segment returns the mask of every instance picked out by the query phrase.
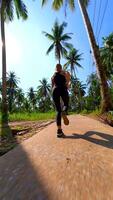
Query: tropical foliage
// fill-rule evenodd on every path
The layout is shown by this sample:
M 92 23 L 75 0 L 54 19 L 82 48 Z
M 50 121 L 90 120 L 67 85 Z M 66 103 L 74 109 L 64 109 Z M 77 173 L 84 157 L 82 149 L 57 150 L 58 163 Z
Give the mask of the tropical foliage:
M 106 73 L 107 78 L 109 79 L 113 73 L 113 33 L 112 33 L 107 37 L 103 37 L 103 46 L 104 47 L 100 48 L 101 58 L 103 63 L 105 67 L 104 69 Z
M 52 43 L 48 49 L 46 53 L 47 53 L 47 56 L 54 48 L 55 56 L 55 57 L 58 61 L 60 64 L 61 57 L 65 55 L 67 51 L 66 49 L 72 46 L 69 42 L 68 44 L 68 40 L 72 39 L 71 38 L 70 34 L 72 33 L 64 33 L 64 29 L 67 25 L 68 24 L 64 22 L 60 25 L 57 20 L 56 22 L 55 20 L 54 26 L 53 24 L 52 32 L 51 34 L 46 32 L 43 32 L 44 34 Z
M 26 6 L 22 0 L 2 0 L 0 5 L 1 5 L 0 9 L 0 13 L 1 31 L 2 49 L 2 128 L 4 129 L 4 133 L 7 132 L 6 127 L 8 128 L 8 117 L 7 100 L 7 84 L 6 75 L 7 71 L 6 58 L 6 50 L 5 33 L 5 22 L 8 21 L 12 21 L 14 18 L 14 12 L 15 12 L 18 19 L 21 18 L 24 20 L 26 20 L 28 16 L 27 10 Z M 10 99 L 10 105 L 12 106 L 12 102 Z M 12 109 L 12 107 L 10 107 L 11 111 Z M 11 90 L 10 91 L 11 93 Z M 12 94 L 13 96 L 13 93 Z M 11 136 L 11 133 L 10 134 Z
M 81 58 L 82 54 L 79 54 L 77 49 L 76 49 L 73 47 L 71 47 L 67 53 L 66 51 L 65 58 L 66 62 L 67 61 L 64 65 L 64 70 L 66 70 L 70 71 L 72 76 L 76 77 L 76 73 L 75 70 L 77 70 L 77 67 L 82 68 L 81 64 L 80 63 L 80 62 L 82 58 L 82 56 Z
M 90 42 L 91 47 L 95 61 L 97 72 L 99 76 L 100 87 L 101 95 L 101 112 L 103 113 L 110 110 L 111 109 L 113 109 L 113 105 L 110 92 L 109 89 L 108 83 L 106 77 L 106 75 L 104 71 L 105 66 L 104 65 L 101 59 L 100 52 L 97 44 L 96 41 L 95 37 L 88 13 L 86 7 L 87 7 L 90 0 L 78 0 L 78 2 L 82 15 L 85 27 L 88 34 L 88 38 Z M 72 10 L 73 9 L 75 8 L 75 1 L 73 0 L 68 1 L 66 0 L 62 0 L 56 1 L 58 0 L 53 0 L 52 3 L 52 5 L 53 9 L 58 10 L 63 6 L 67 7 L 68 4 Z M 45 3 L 46 5 L 47 0 L 42 0 L 42 7 Z

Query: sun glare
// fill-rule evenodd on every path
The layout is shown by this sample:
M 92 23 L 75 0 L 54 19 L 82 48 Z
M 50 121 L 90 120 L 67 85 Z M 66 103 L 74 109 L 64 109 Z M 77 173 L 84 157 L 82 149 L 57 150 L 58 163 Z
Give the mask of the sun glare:
M 21 55 L 21 48 L 19 43 L 15 36 L 12 35 L 8 33 L 6 36 L 6 43 L 7 57 L 7 62 L 11 64 L 16 64 L 20 61 Z
M 21 57 L 21 46 L 17 39 L 15 39 L 17 38 L 10 33 L 8 31 L 6 34 L 6 47 L 7 63 L 9 65 L 15 65 L 20 61 Z M 0 40 L 0 56 L 1 58 L 2 43 Z

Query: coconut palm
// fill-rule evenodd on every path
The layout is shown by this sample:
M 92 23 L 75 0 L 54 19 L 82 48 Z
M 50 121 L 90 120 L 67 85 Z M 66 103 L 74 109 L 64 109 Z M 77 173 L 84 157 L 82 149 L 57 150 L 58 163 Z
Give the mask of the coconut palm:
M 24 103 L 25 99 L 23 91 L 21 88 L 17 88 L 15 96 L 16 100 L 15 98 L 16 109 L 20 111 L 20 109 L 21 111 L 23 106 L 24 108 Z
M 30 102 L 32 106 L 32 110 L 35 110 L 36 104 L 36 97 L 35 92 L 33 87 L 30 87 L 28 93 L 28 97 Z
M 64 29 L 67 25 L 68 24 L 64 22 L 60 25 L 57 20 L 56 22 L 55 20 L 54 26 L 53 24 L 52 32 L 51 34 L 46 32 L 43 32 L 44 34 L 52 43 L 48 49 L 46 53 L 48 55 L 54 48 L 55 52 L 55 56 L 56 58 L 59 62 L 60 63 L 61 56 L 65 56 L 64 55 L 66 52 L 66 48 L 70 47 L 71 45 L 71 44 L 67 42 L 67 41 L 71 39 L 71 37 L 69 35 L 72 33 L 64 33 Z
M 110 79 L 110 78 L 113 73 L 113 33 L 112 33 L 107 37 L 103 37 L 103 46 L 100 50 L 102 62 L 104 66 L 106 66 L 104 70 L 105 70 L 106 74 L 108 79 Z
M 28 16 L 27 14 L 27 10 L 25 5 L 22 0 L 1 0 L 0 9 L 0 13 L 1 27 L 1 31 L 2 49 L 2 126 L 4 127 L 8 126 L 8 118 L 7 101 L 7 96 L 6 76 L 6 50 L 5 33 L 5 21 L 7 20 L 12 21 L 14 17 L 14 8 L 16 12 L 16 14 L 18 19 L 21 18 L 25 20 L 26 20 Z
M 16 76 L 15 72 L 10 72 L 8 73 L 7 82 L 7 91 L 8 97 L 9 111 L 10 113 L 12 110 L 12 105 L 14 101 L 14 96 L 16 93 L 16 91 L 18 87 L 18 81 L 19 81 L 17 77 Z
M 68 70 L 70 71 L 72 76 L 76 77 L 75 69 L 77 69 L 77 67 L 83 68 L 82 67 L 79 62 L 82 58 L 81 57 L 82 54 L 79 54 L 78 51 L 79 50 L 77 50 L 73 47 L 69 49 L 71 50 L 65 54 L 65 58 L 67 62 L 64 64 L 64 70 L 70 69 Z
M 87 79 L 87 85 L 89 86 L 88 91 L 88 97 L 87 101 L 89 98 L 89 101 L 91 101 L 89 105 L 90 105 L 90 110 L 93 109 L 95 109 L 100 106 L 100 88 L 99 79 L 96 73 L 93 73 L 89 75 Z
M 52 108 L 52 103 L 51 90 L 52 92 L 51 86 L 48 82 L 46 78 L 44 78 L 41 80 L 40 81 L 41 84 L 36 88 L 38 89 L 37 96 L 39 105 L 39 109 L 42 111 L 46 111 Z
M 39 96 L 40 96 L 46 99 L 46 97 L 50 96 L 51 88 L 51 86 L 48 82 L 46 78 L 44 78 L 41 80 L 40 81 L 41 84 L 37 87 Z
M 95 61 L 97 70 L 99 77 L 100 84 L 101 96 L 101 111 L 104 112 L 105 112 L 112 109 L 113 107 L 113 106 L 109 89 L 105 72 L 104 71 L 104 67 L 102 62 L 101 61 L 100 53 L 99 48 L 96 43 L 96 42 L 93 30 L 91 24 L 86 8 L 88 5 L 90 1 L 91 0 L 78 0 L 78 2 L 81 12 L 83 18 L 87 33 L 88 33 L 88 37 L 91 45 L 92 52 L 94 56 Z M 69 4 L 70 8 L 73 9 L 75 8 L 75 0 L 68 0 L 70 1 L 64 0 L 53 0 L 52 3 L 52 7 L 56 10 L 60 9 L 63 5 L 65 5 Z M 42 5 L 44 5 L 47 1 L 48 0 L 42 0 Z
M 86 92 L 85 93 L 86 85 L 81 82 L 77 77 L 73 77 L 72 75 L 71 80 L 71 95 L 70 97 L 72 104 L 75 103 L 75 108 L 76 106 L 79 111 L 82 110 L 83 105 L 84 101 L 83 103 L 83 98 Z

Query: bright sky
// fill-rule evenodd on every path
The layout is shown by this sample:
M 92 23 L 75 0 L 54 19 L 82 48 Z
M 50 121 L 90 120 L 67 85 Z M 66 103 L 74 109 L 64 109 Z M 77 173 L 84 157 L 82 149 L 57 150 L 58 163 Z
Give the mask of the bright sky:
M 67 17 L 65 17 L 63 7 L 60 11 L 56 12 L 52 10 L 50 4 L 46 5 L 42 10 L 41 6 L 40 1 L 37 0 L 33 1 L 28 0 L 24 0 L 24 2 L 27 6 L 29 14 L 29 17 L 27 21 L 23 21 L 15 19 L 12 23 L 6 24 L 6 33 L 7 55 L 7 72 L 14 71 L 19 79 L 20 77 L 20 82 L 19 86 L 26 92 L 31 85 L 35 90 L 39 83 L 42 78 L 47 78 L 49 81 L 54 71 L 55 66 L 57 62 L 54 57 L 54 53 L 50 53 L 47 57 L 46 52 L 51 43 L 45 37 L 42 33 L 43 30 L 50 33 L 56 17 L 61 24 L 65 20 L 68 24 L 67 29 L 66 27 L 65 32 L 69 32 L 73 33 L 72 42 L 76 49 L 78 49 L 80 53 L 83 53 L 83 59 L 81 63 L 84 69 L 78 69 L 77 74 L 78 78 L 85 83 L 87 78 L 88 74 L 95 70 L 95 66 L 92 65 L 92 59 L 90 53 L 89 54 L 90 48 L 89 43 L 86 32 L 78 5 L 76 3 L 76 10 L 73 12 L 67 9 Z M 101 45 L 102 41 L 101 38 L 110 34 L 113 30 L 112 26 L 113 18 L 112 12 L 113 4 L 113 0 L 97 0 L 91 0 L 88 10 L 90 17 L 91 21 L 93 25 L 96 37 L 97 37 L 100 27 L 101 27 L 99 38 L 99 44 Z M 103 21 L 102 26 L 100 26 L 102 19 L 103 13 L 105 8 L 105 15 Z M 0 63 L 1 61 L 1 51 L 0 53 Z M 0 78 L 2 73 L 0 69 Z M 63 59 L 62 64 L 65 63 Z M 99 13 L 99 7 L 100 9 L 100 16 Z M 107 1 L 108 1 L 107 7 L 106 5 Z M 95 15 L 93 14 L 95 9 Z

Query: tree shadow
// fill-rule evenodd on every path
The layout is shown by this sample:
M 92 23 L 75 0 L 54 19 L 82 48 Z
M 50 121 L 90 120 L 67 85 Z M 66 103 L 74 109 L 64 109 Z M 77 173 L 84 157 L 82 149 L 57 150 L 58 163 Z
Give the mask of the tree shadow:
M 77 134 L 73 133 L 75 134 L 70 135 L 66 135 L 62 138 L 65 139 L 77 139 L 81 138 L 81 135 Z
M 20 143 L 17 147 L 0 157 L 0 199 L 3 200 L 1 199 L 10 200 L 8 199 L 14 200 L 18 199 L 19 200 L 44 200 L 48 200 L 50 199 L 49 192 L 46 185 L 42 182 L 42 180 L 41 176 L 39 172 L 39 169 L 37 165 L 36 166 L 34 165 L 32 160 L 29 156 L 28 152 L 25 150 L 21 144 Z M 32 156 L 34 156 L 34 152 L 31 153 L 32 149 L 31 146 L 29 150 L 29 151 Z M 41 155 L 35 155 L 35 159 L 36 159 Z M 37 151 L 38 153 L 38 148 Z
M 94 131 L 90 131 L 86 132 L 84 135 L 78 134 L 74 134 L 76 133 L 72 134 L 72 138 L 76 139 L 80 139 L 80 138 L 96 144 L 99 145 L 103 146 L 107 148 L 113 149 L 113 136 L 105 133 Z M 98 135 L 96 136 L 102 137 L 100 139 L 94 138 L 93 134 L 94 135 Z M 67 137 L 68 139 L 68 136 Z

